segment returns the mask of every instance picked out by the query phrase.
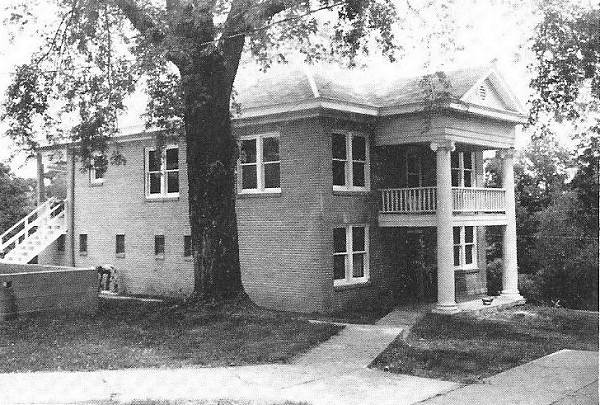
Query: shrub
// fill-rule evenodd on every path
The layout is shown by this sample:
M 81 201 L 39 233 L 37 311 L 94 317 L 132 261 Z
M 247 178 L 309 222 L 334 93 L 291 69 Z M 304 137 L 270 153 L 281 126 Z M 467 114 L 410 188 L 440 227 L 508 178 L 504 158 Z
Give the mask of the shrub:
M 486 268 L 487 272 L 487 295 L 499 295 L 502 289 L 502 287 L 503 259 L 497 258 L 488 263 Z
M 543 285 L 542 282 L 543 280 L 538 275 L 530 274 L 519 274 L 519 290 L 521 295 L 526 299 L 528 303 L 541 304 L 545 303 L 542 292 Z

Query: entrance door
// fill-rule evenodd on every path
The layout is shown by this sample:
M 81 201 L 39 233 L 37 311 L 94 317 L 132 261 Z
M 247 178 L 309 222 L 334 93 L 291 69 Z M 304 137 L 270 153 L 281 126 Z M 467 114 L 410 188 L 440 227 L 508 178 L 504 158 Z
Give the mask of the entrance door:
M 436 284 L 437 280 L 436 267 L 431 261 L 426 238 L 432 235 L 428 235 L 421 229 L 412 229 L 407 231 L 406 237 L 407 259 L 406 267 L 409 277 L 409 292 L 412 298 L 418 302 L 435 302 L 437 299 L 437 288 Z

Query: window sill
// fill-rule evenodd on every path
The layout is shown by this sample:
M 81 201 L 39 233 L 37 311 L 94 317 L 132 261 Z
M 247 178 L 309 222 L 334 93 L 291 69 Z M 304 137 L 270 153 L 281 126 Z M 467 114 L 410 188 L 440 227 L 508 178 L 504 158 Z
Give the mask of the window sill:
M 280 197 L 282 194 L 281 190 L 275 190 L 273 191 L 244 191 L 237 193 L 237 197 L 240 198 L 271 197 Z
M 193 262 L 193 257 L 191 256 L 184 256 L 184 261 L 187 262 Z
M 164 254 L 157 254 L 159 255 L 155 255 L 155 260 L 160 261 L 164 261 L 165 259 L 165 258 Z
M 147 196 L 145 198 L 146 202 L 161 202 L 178 201 L 180 197 L 178 196 L 180 195 L 172 196 L 157 196 L 157 197 L 145 195 Z
M 125 253 L 116 253 L 116 256 L 114 257 L 119 258 L 125 258 Z
M 352 282 L 348 283 L 348 282 L 340 284 L 335 284 L 335 281 L 334 284 L 334 289 L 335 291 L 339 291 L 357 288 L 366 287 L 370 287 L 372 284 L 371 280 L 365 280 L 367 281 Z
M 79 256 L 86 256 L 89 254 L 86 252 L 79 252 Z
M 105 181 L 91 181 L 89 184 L 90 187 L 99 187 L 103 186 L 104 182 Z
M 454 268 L 455 272 L 472 273 L 476 273 L 480 271 L 479 267 L 456 267 Z
M 333 189 L 333 195 L 346 196 L 360 196 L 367 195 L 371 193 L 371 190 L 365 189 Z

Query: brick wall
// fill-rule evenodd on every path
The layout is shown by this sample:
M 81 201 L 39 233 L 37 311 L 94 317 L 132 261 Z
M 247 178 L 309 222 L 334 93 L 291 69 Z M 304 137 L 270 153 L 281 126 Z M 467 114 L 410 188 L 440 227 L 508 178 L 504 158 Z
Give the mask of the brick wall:
M 183 296 L 193 291 L 193 265 L 183 256 L 184 248 L 183 235 L 189 235 L 185 146 L 180 144 L 179 151 L 179 171 L 180 194 L 177 200 L 150 200 L 145 198 L 145 147 L 154 146 L 151 139 L 120 144 L 120 151 L 126 159 L 126 164 L 108 168 L 102 185 L 91 185 L 88 172 L 81 172 L 78 164 L 75 177 L 75 266 L 114 265 L 119 275 L 119 288 L 128 293 L 154 295 Z M 157 258 L 154 253 L 154 235 L 165 235 L 165 258 Z M 115 248 L 117 234 L 125 234 L 125 257 L 116 257 Z M 79 253 L 79 234 L 88 234 L 88 254 Z

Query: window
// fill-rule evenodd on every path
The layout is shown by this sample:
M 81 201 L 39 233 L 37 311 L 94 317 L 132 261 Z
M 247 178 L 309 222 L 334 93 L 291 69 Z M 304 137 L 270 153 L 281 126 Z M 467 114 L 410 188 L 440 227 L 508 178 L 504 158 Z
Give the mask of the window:
M 185 235 L 184 238 L 184 257 L 191 257 L 192 255 L 192 243 L 191 236 L 189 235 Z
M 155 255 L 164 257 L 165 249 L 165 236 L 163 235 L 155 235 L 154 238 L 154 247 Z
M 104 176 L 106 172 L 107 168 L 105 167 L 100 167 L 101 165 L 100 158 L 92 160 L 92 165 L 89 169 L 89 174 L 90 184 L 99 184 L 97 185 L 103 184 L 104 180 Z
M 470 152 L 452 152 L 451 157 L 451 164 L 452 186 L 455 187 L 474 187 L 474 154 Z
M 57 242 L 57 251 L 62 252 L 66 251 L 65 250 L 65 236 L 66 235 L 62 234 L 58 237 Z
M 336 133 L 332 134 L 332 168 L 333 186 L 334 190 L 369 190 L 369 163 L 368 158 L 369 152 L 369 148 L 366 136 L 349 133 Z
M 280 192 L 280 163 L 279 138 L 277 134 L 263 134 L 242 138 L 240 146 L 240 158 L 241 188 L 242 192 Z
M 333 228 L 333 241 L 334 247 L 333 251 L 334 263 L 333 276 L 334 274 L 334 286 L 368 282 L 369 275 L 368 266 L 368 226 L 353 226 L 355 225 L 342 228 Z
M 123 234 L 117 234 L 116 237 L 116 250 L 115 250 L 117 257 L 124 257 L 125 251 L 125 235 Z
M 79 237 L 79 250 L 80 254 L 87 254 L 88 248 L 88 235 L 86 234 L 80 234 Z
M 159 157 L 159 153 L 156 149 L 152 148 L 146 150 L 146 196 L 150 198 L 165 197 L 179 197 L 179 150 L 177 146 L 167 146 L 162 151 Z
M 475 227 L 471 226 L 465 226 L 463 227 L 454 227 L 453 230 L 454 258 L 454 266 L 460 268 L 477 268 L 476 234 Z
M 407 187 L 411 188 L 414 187 L 421 187 L 423 182 L 422 168 L 421 159 L 419 155 L 416 151 L 408 151 L 406 154 L 406 179 Z

